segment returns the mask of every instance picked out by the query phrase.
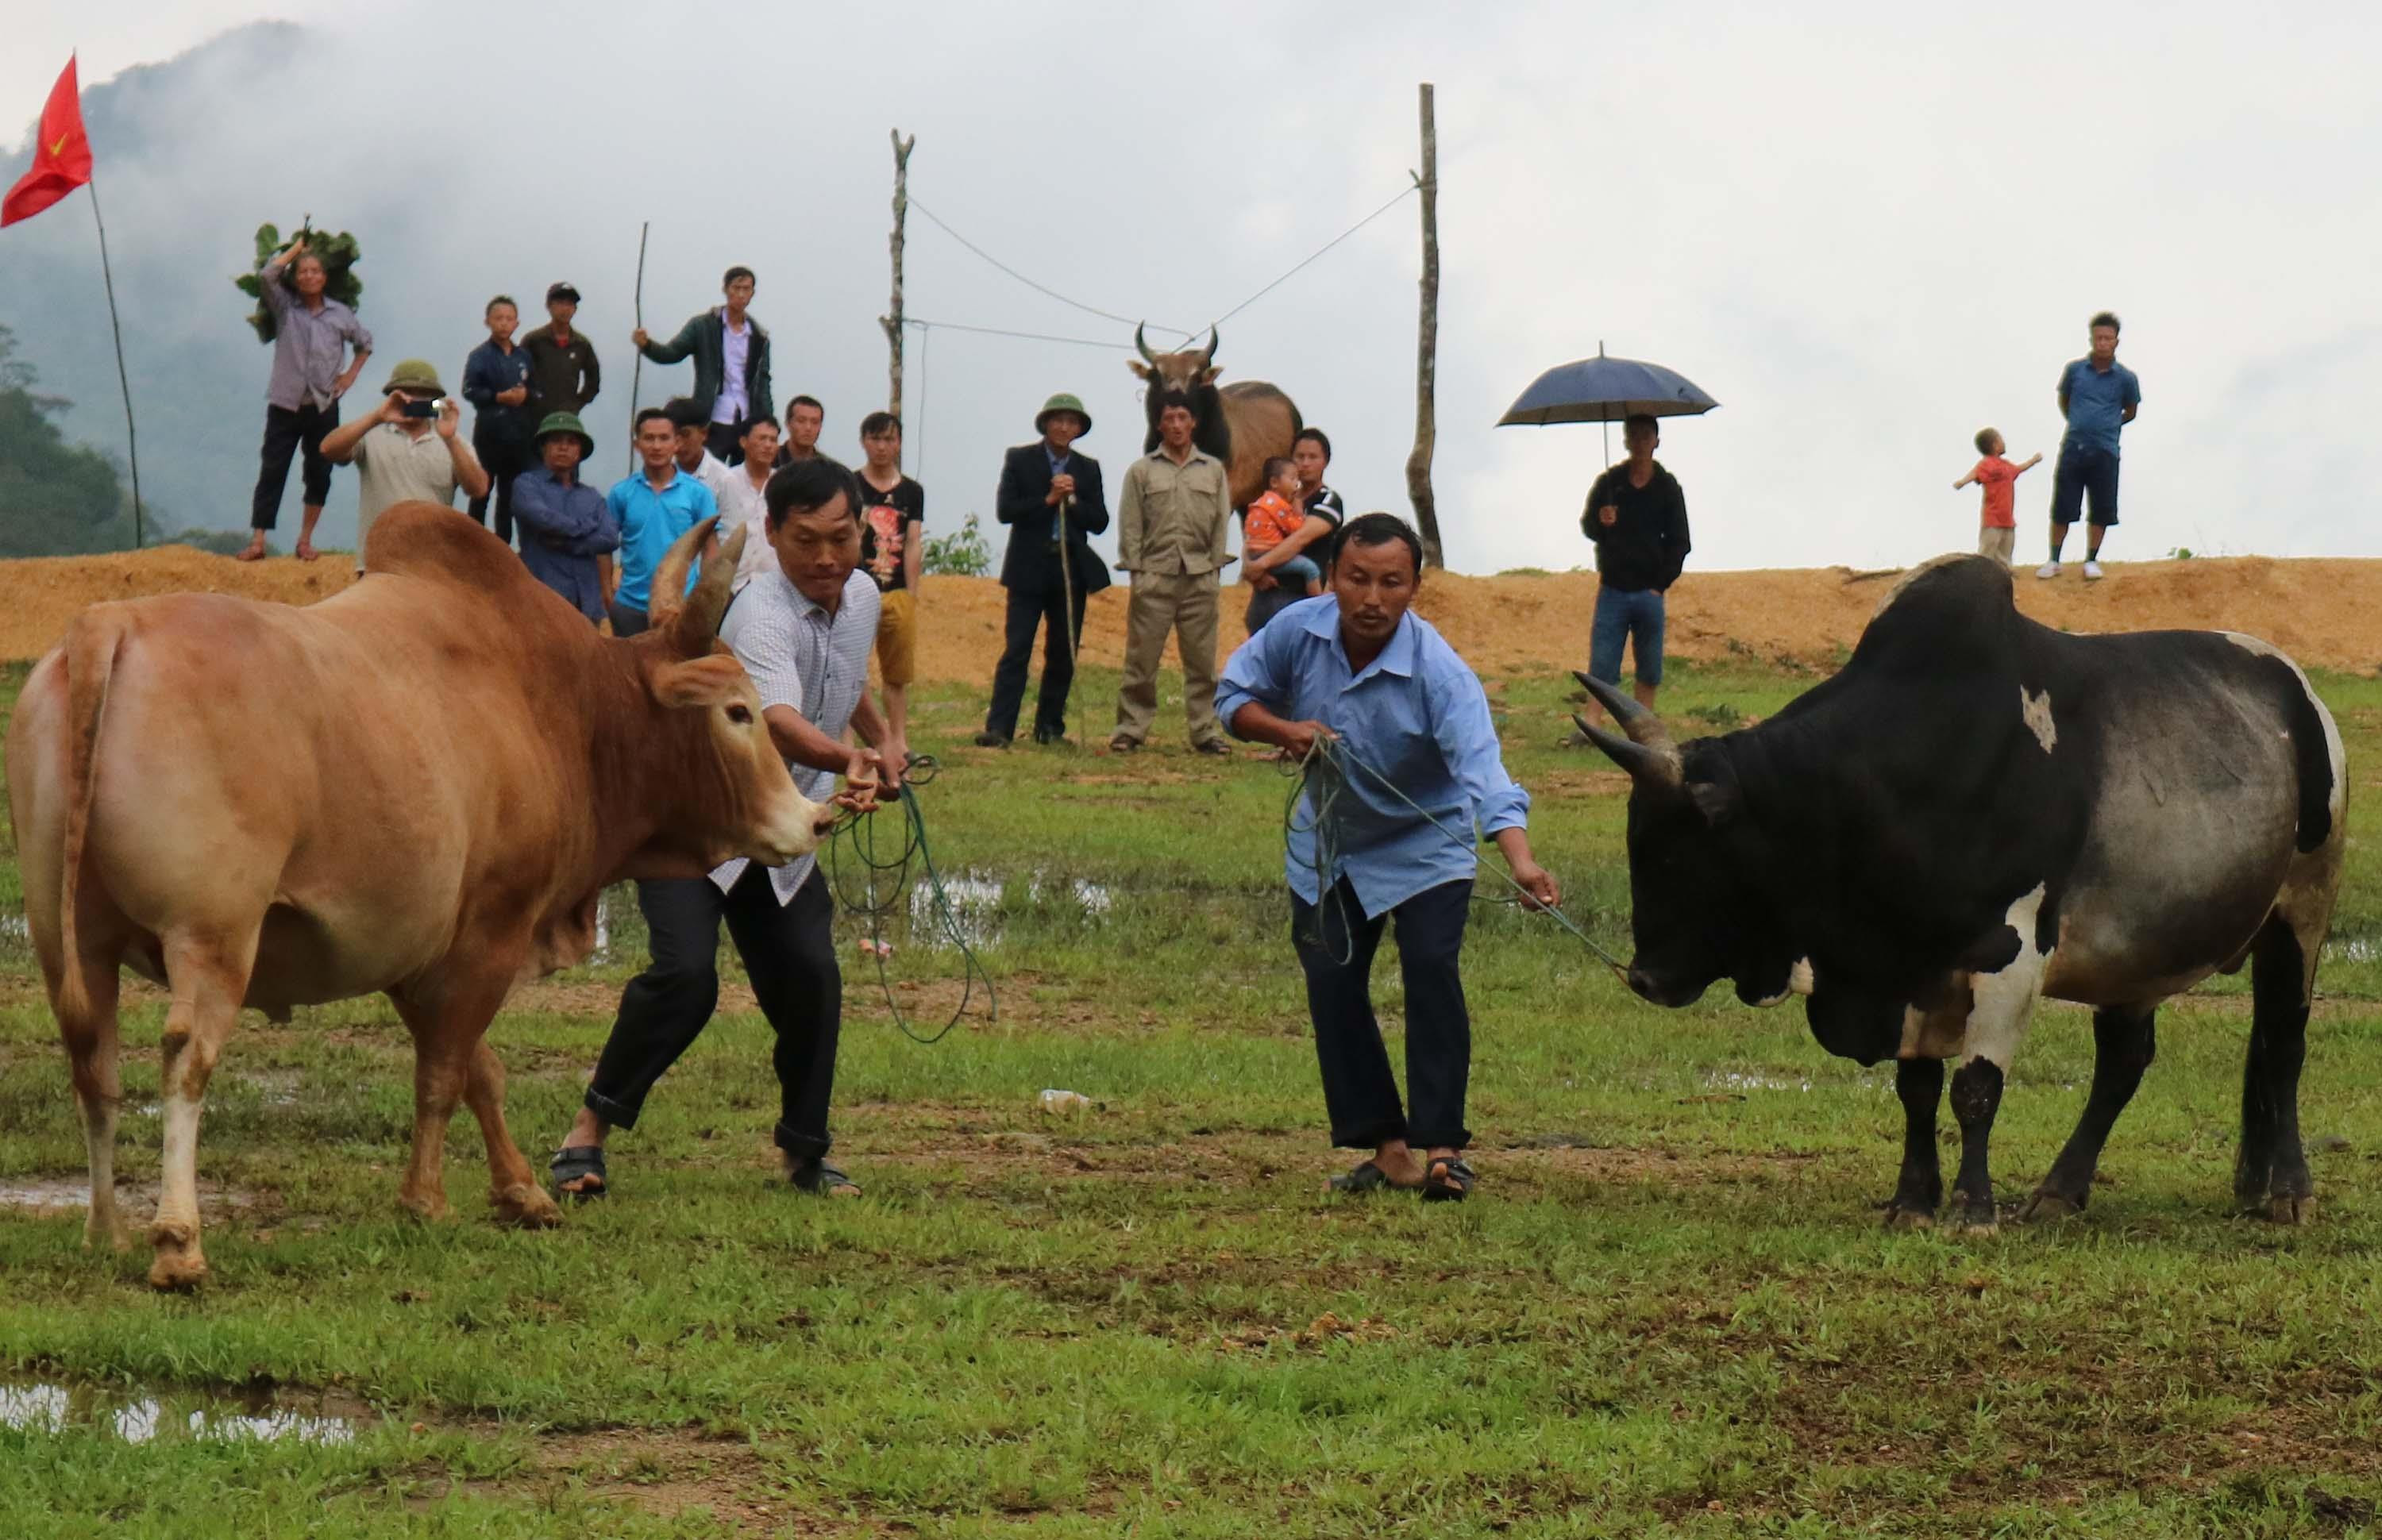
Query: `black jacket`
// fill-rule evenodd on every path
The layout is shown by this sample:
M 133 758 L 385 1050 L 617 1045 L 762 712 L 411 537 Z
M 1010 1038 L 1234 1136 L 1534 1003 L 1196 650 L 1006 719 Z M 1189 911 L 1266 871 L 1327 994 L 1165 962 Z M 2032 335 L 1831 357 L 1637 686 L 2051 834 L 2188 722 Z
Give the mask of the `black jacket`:
M 1044 442 L 1039 440 L 1007 451 L 996 499 L 997 519 L 1012 529 L 1000 579 L 1004 586 L 1023 595 L 1058 592 L 1062 585 L 1055 539 L 1058 510 L 1047 503 L 1053 474 Z M 1107 531 L 1110 521 L 1099 461 L 1071 450 L 1065 468 L 1077 487 L 1066 520 L 1073 581 L 1077 592 L 1088 596 L 1111 585 L 1108 564 L 1089 546 L 1088 536 Z
M 1677 579 L 1691 547 L 1683 492 L 1677 481 L 1657 462 L 1645 488 L 1631 486 L 1627 461 L 1609 468 L 1592 486 L 1581 518 L 1582 531 L 1596 544 L 1596 565 L 1602 585 L 1620 591 L 1665 591 Z M 1609 528 L 1602 523 L 1600 510 L 1610 504 L 1617 508 L 1615 522 Z
M 694 384 L 688 396 L 706 416 L 711 412 L 725 384 L 724 307 L 716 307 L 690 319 L 669 343 L 649 340 L 642 351 L 646 359 L 663 364 L 677 363 L 692 355 L 694 361 Z M 768 332 L 747 312 L 746 322 L 749 336 L 745 372 L 746 422 L 774 417 L 770 371 L 770 341 Z

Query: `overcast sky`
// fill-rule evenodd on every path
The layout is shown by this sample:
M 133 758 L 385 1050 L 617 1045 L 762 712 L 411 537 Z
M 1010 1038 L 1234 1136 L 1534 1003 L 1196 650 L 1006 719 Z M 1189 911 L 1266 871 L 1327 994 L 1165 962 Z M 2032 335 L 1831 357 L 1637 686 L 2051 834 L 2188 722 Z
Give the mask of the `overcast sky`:
M 2382 402 L 2376 8 L 2300 7 L 2285 26 L 2233 6 L 1932 7 L 1282 6 L 380 6 L 141 0 L 15 16 L 0 69 L 0 122 L 29 122 L 68 49 L 80 45 L 86 86 L 267 14 L 319 30 L 321 79 L 224 98 L 193 139 L 225 147 L 167 186 L 107 187 L 112 233 L 203 237 L 226 272 L 247 255 L 213 227 L 313 214 L 362 238 L 380 366 L 414 352 L 458 371 L 485 294 L 572 278 L 608 369 L 595 416 L 607 463 L 623 446 L 637 224 L 652 219 L 645 316 L 659 331 L 714 300 L 727 263 L 760 269 L 756 312 L 778 336 L 778 397 L 806 389 L 829 402 L 829 448 L 851 456 L 856 417 L 883 400 L 890 127 L 917 133 L 913 196 L 1028 275 L 1101 309 L 1187 327 L 1226 311 L 1396 191 L 1416 164 L 1415 82 L 1438 84 L 1443 274 L 1436 487 L 1452 566 L 1470 572 L 1585 562 L 1577 513 L 1603 452 L 1597 428 L 1493 429 L 1495 417 L 1541 370 L 1598 348 L 1676 367 L 1725 404 L 1667 426 L 1661 456 L 1687 486 L 1700 567 L 1899 564 L 1973 541 L 1977 493 L 1952 493 L 1980 425 L 1999 426 L 2017 457 L 2057 450 L 2056 378 L 2099 307 L 2119 311 L 2145 405 L 2126 436 L 2124 520 L 2110 554 L 2382 555 L 2367 448 Z M 914 316 L 1096 339 L 1107 349 L 940 333 L 911 350 L 912 460 L 938 529 L 989 504 L 1001 446 L 1024 440 L 1045 393 L 1077 390 L 1099 420 L 1086 446 L 1119 473 L 1141 438 L 1127 328 L 1069 310 L 1000 275 L 914 214 L 907 298 Z M 1275 380 L 1340 446 L 1332 478 L 1355 507 L 1407 510 L 1401 468 L 1412 440 L 1417 216 L 1411 199 L 1224 325 L 1225 374 Z M 378 218 L 437 251 L 410 274 L 374 264 Z M 2021 556 L 2039 560 L 2049 466 L 2020 482 Z M 265 374 L 227 287 L 219 324 Z M 245 521 L 235 507 L 185 510 L 226 527 Z M 686 373 L 645 370 L 649 400 Z

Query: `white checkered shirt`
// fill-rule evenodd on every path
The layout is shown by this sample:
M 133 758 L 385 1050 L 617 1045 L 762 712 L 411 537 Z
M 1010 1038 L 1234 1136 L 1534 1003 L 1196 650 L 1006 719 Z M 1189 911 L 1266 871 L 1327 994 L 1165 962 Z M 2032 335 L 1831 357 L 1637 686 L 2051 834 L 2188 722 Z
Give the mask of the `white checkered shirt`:
M 828 738 L 841 739 L 865 691 L 881 606 L 878 590 L 864 569 L 855 568 L 848 579 L 835 615 L 803 595 L 780 570 L 771 568 L 750 582 L 734 597 L 718 632 L 752 678 L 763 706 L 789 706 Z M 787 766 L 803 796 L 824 804 L 832 796 L 838 773 L 788 761 Z M 816 868 L 816 855 L 806 855 L 789 864 L 770 869 L 773 889 L 780 904 L 788 903 Z M 710 873 L 711 880 L 724 892 L 731 890 L 749 862 L 737 857 Z

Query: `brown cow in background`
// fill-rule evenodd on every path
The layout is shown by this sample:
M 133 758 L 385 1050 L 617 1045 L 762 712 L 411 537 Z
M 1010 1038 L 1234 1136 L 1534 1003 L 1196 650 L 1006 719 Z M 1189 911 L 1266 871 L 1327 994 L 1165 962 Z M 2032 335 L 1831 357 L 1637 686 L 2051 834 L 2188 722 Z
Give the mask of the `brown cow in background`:
M 695 877 L 733 855 L 779 865 L 814 848 L 826 810 L 799 794 L 772 743 L 753 685 L 734 658 L 712 652 L 743 534 L 733 535 L 681 608 L 669 609 L 714 520 L 674 544 L 654 577 L 656 629 L 633 640 L 604 640 L 492 534 L 447 507 L 417 501 L 389 510 L 369 535 L 368 577 L 335 597 L 304 608 L 191 593 L 92 605 L 29 676 L 8 734 L 6 766 L 29 928 L 65 1043 L 86 1131 L 92 1188 L 86 1240 L 123 1243 L 114 1189 L 119 968 L 127 966 L 171 991 L 161 1046 L 164 1147 L 151 1283 L 189 1288 L 204 1277 L 195 1183 L 195 1143 L 207 1081 L 244 1005 L 286 1020 L 291 1007 L 386 992 L 415 1040 L 415 1130 L 400 1202 L 427 1217 L 445 1213 L 441 1143 L 459 1096 L 482 1125 L 498 1214 L 529 1226 L 554 1223 L 558 1211 L 503 1125 L 503 1069 L 484 1034 L 514 982 L 582 960 L 591 949 L 597 894 L 618 877 Z
M 1191 398 L 1197 420 L 1195 445 L 1226 464 L 1234 509 L 1238 512 L 1264 493 L 1263 468 L 1268 458 L 1290 456 L 1303 421 L 1293 400 L 1273 385 L 1261 381 L 1240 381 L 1220 388 L 1214 384 L 1219 372 L 1214 361 L 1219 336 L 1213 326 L 1205 348 L 1152 353 L 1139 326 L 1135 340 L 1141 359 L 1127 365 L 1146 385 L 1148 425 L 1144 454 L 1154 452 L 1159 445 L 1158 422 L 1161 396 L 1179 389 Z

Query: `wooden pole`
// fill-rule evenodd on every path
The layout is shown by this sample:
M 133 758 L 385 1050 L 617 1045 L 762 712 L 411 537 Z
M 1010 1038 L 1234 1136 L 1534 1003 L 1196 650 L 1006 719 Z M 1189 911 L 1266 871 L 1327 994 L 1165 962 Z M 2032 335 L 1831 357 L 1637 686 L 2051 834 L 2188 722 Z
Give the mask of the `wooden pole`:
M 1406 466 L 1406 481 L 1427 567 L 1445 568 L 1430 474 L 1435 446 L 1435 366 L 1439 272 L 1436 216 L 1436 146 L 1432 84 L 1426 82 L 1418 85 L 1422 170 L 1416 181 L 1421 196 L 1422 252 L 1418 351 L 1416 437 Z
M 895 165 L 894 192 L 892 200 L 893 224 L 889 241 L 891 280 L 890 313 L 879 318 L 890 347 L 890 398 L 888 409 L 899 417 L 902 411 L 903 389 L 904 299 L 904 250 L 907 202 L 906 188 L 906 164 L 916 139 L 914 134 L 904 139 L 898 128 L 890 131 Z
M 122 347 L 120 326 L 94 176 L 87 178 L 87 186 L 94 214 L 116 355 L 126 410 L 128 432 L 128 454 L 135 522 L 135 549 L 144 545 L 144 514 L 138 471 L 137 439 L 132 405 Z

